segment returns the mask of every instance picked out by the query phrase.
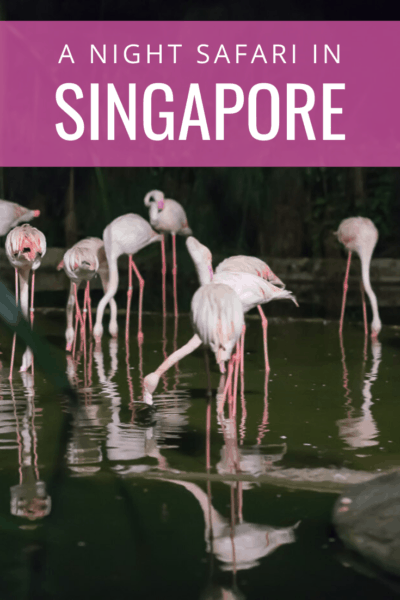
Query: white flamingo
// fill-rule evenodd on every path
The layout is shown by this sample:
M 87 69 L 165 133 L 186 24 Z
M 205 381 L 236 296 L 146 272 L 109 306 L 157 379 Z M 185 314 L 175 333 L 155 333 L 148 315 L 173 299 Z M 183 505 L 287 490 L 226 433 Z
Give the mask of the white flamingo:
M 42 232 L 28 224 L 24 224 L 15 228 L 9 232 L 6 239 L 5 248 L 8 260 L 15 269 L 15 291 L 16 299 L 18 302 L 18 278 L 19 276 L 20 298 L 21 309 L 26 319 L 29 320 L 29 274 L 32 270 L 30 318 L 31 326 L 33 326 L 35 270 L 40 266 L 42 259 L 46 252 L 46 238 Z M 23 356 L 22 365 L 19 371 L 26 371 L 29 367 L 33 366 L 33 356 L 30 348 L 27 348 Z M 15 336 L 14 334 L 10 371 L 10 379 L 12 376 L 15 349 Z
M 90 281 L 97 273 L 100 277 L 105 294 L 108 288 L 109 272 L 107 259 L 105 253 L 103 241 L 99 238 L 89 237 L 78 242 L 65 253 L 63 259 L 57 267 L 59 271 L 62 267 L 71 281 L 67 307 L 66 350 L 71 351 L 75 335 L 73 320 L 74 304 L 76 308 L 76 319 L 80 321 L 83 328 L 87 310 L 89 317 L 90 333 L 92 333 L 92 326 L 90 292 Z M 77 291 L 82 281 L 86 281 L 84 308 L 84 316 L 82 320 L 77 297 Z M 117 306 L 114 298 L 110 298 L 110 318 L 111 328 L 115 329 L 117 320 Z
M 356 252 L 360 257 L 362 273 L 362 281 L 361 285 L 363 306 L 365 335 L 368 335 L 368 328 L 364 292 L 364 288 L 370 300 L 372 310 L 373 318 L 371 325 L 371 337 L 376 339 L 381 329 L 381 321 L 379 315 L 377 298 L 371 287 L 369 274 L 371 258 L 379 236 L 377 228 L 370 219 L 361 217 L 353 217 L 345 219 L 341 222 L 336 233 L 338 239 L 345 247 L 349 251 L 346 271 L 343 288 L 343 298 L 340 322 L 339 333 L 342 333 L 349 274 L 352 252 Z
M 225 362 L 231 358 L 232 351 L 239 339 L 244 325 L 243 309 L 239 298 L 229 285 L 211 283 L 201 286 L 194 294 L 191 305 L 191 315 L 195 334 L 188 343 L 172 354 L 158 367 L 156 371 L 146 376 L 144 380 L 144 398 L 146 402 L 152 403 L 152 395 L 158 384 L 160 377 L 174 364 L 203 344 L 212 350 L 222 374 L 225 370 Z M 232 360 L 230 360 L 227 382 L 224 393 L 224 398 L 231 380 L 233 365 Z
M 118 287 L 118 257 L 124 254 L 129 255 L 129 280 L 127 298 L 126 331 L 126 340 L 128 340 L 130 307 L 132 294 L 132 269 L 134 270 L 139 281 L 140 290 L 139 295 L 139 316 L 138 339 L 140 343 L 143 339 L 142 324 L 142 306 L 144 282 L 133 260 L 132 255 L 152 243 L 162 240 L 162 236 L 156 233 L 147 221 L 138 215 L 130 213 L 119 217 L 112 221 L 105 229 L 103 233 L 104 246 L 109 268 L 109 283 L 108 288 L 97 309 L 96 320 L 93 332 L 96 343 L 100 342 L 103 332 L 102 321 L 105 307 L 116 294 Z M 118 331 L 117 320 L 110 320 L 109 329 L 111 336 L 116 337 Z
M 242 304 L 243 313 L 246 313 L 257 306 L 262 320 L 265 361 L 265 366 L 267 373 L 270 369 L 268 360 L 267 341 L 267 327 L 268 323 L 260 305 L 265 304 L 273 300 L 290 299 L 298 306 L 296 299 L 291 291 L 281 289 L 261 277 L 249 272 L 236 272 L 229 270 L 220 270 L 213 275 L 212 262 L 212 255 L 209 249 L 193 237 L 189 237 L 186 241 L 187 248 L 193 260 L 199 279 L 201 286 L 211 282 L 224 284 L 230 286 L 238 295 Z M 243 361 L 244 339 L 245 325 L 243 331 L 241 354 L 242 354 L 242 371 L 243 369 Z M 271 271 L 271 277 L 278 279 Z M 284 285 L 279 279 L 280 285 Z
M 40 210 L 31 210 L 16 203 L 4 200 L 0 200 L 0 236 L 6 235 L 10 229 L 15 227 L 21 223 L 27 222 L 40 215 Z
M 153 190 L 146 194 L 144 201 L 145 206 L 149 208 L 149 216 L 152 227 L 163 234 L 162 241 L 162 281 L 163 303 L 163 313 L 166 314 L 166 267 L 165 250 L 164 233 L 170 233 L 172 237 L 173 269 L 172 268 L 173 278 L 174 308 L 175 317 L 178 317 L 177 290 L 177 274 L 176 251 L 176 234 L 190 236 L 192 232 L 188 225 L 187 217 L 183 208 L 177 201 L 170 199 L 165 199 L 163 191 Z

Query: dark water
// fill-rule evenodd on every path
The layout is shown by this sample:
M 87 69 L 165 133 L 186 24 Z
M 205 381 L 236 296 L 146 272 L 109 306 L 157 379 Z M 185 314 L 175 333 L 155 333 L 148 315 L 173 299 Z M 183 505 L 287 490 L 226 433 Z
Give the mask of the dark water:
M 400 331 L 384 328 L 378 345 L 365 349 L 362 326 L 345 326 L 343 354 L 339 343 L 337 323 L 273 321 L 269 326 L 270 379 L 266 387 L 260 321 L 249 317 L 246 337 L 244 387 L 238 392 L 236 416 L 226 405 L 223 419 L 217 416 L 215 397 L 221 378 L 210 356 L 212 399 L 208 399 L 204 352 L 200 350 L 183 360 L 160 381 L 152 408 L 142 402 L 141 377 L 154 370 L 167 354 L 193 335 L 188 317 L 181 316 L 177 332 L 173 318 L 168 318 L 165 341 L 161 316 L 144 316 L 145 339 L 141 353 L 133 333 L 127 357 L 122 322 L 119 342 L 104 336 L 101 353 L 89 347 L 67 363 L 63 349 L 64 320 L 61 315 L 39 315 L 34 327 L 56 345 L 55 356 L 65 363 L 71 384 L 79 389 L 79 409 L 72 414 L 72 430 L 63 438 L 68 405 L 37 370 L 33 376 L 15 373 L 12 387 L 7 379 L 11 339 L 6 331 L 1 331 L 0 438 L 0 520 L 2 543 L 0 547 L 0 599 L 61 598 L 71 599 L 187 598 L 393 598 L 396 594 L 381 581 L 358 572 L 342 554 L 341 545 L 334 541 L 330 520 L 334 501 L 345 485 L 400 464 L 400 440 L 398 435 L 400 374 L 399 369 Z M 18 368 L 23 350 L 21 346 L 15 362 Z

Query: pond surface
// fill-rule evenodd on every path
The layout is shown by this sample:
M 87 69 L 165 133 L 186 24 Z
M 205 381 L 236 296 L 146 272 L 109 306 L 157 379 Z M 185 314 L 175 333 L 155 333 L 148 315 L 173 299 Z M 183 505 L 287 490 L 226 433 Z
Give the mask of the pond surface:
M 221 377 L 210 355 L 212 399 L 208 395 L 205 355 L 201 349 L 184 359 L 159 382 L 152 407 L 142 402 L 141 377 L 154 370 L 167 355 L 193 335 L 188 316 L 167 319 L 163 340 L 163 321 L 160 315 L 144 315 L 145 341 L 140 350 L 135 337 L 136 317 L 132 316 L 132 335 L 127 355 L 121 320 L 119 341 L 104 336 L 101 352 L 87 344 L 86 361 L 82 350 L 67 362 L 64 350 L 64 316 L 59 314 L 38 315 L 34 327 L 55 345 L 54 356 L 64 362 L 71 384 L 79 390 L 79 407 L 73 413 L 70 431 L 63 426 L 69 406 L 39 371 L 21 376 L 16 368 L 12 384 L 7 380 L 12 337 L 1 329 L 0 432 L 0 522 L 2 537 L 0 552 L 0 598 L 124 599 L 129 598 L 213 599 L 316 598 L 395 598 L 395 592 L 377 579 L 358 572 L 334 540 L 330 522 L 334 502 L 346 483 L 361 481 L 400 464 L 400 399 L 400 330 L 384 327 L 378 344 L 365 348 L 362 325 L 346 324 L 341 348 L 337 323 L 276 320 L 269 323 L 268 338 L 271 373 L 266 385 L 260 319 L 247 318 L 244 379 L 238 393 L 236 414 L 226 405 L 223 417 L 216 415 L 216 396 Z M 17 368 L 24 348 L 17 346 Z

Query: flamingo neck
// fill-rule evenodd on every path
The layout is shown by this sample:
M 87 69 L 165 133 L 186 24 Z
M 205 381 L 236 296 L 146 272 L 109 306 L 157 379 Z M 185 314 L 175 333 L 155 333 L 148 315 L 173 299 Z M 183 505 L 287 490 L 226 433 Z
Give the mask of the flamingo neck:
M 198 276 L 200 284 L 201 285 L 205 285 L 211 283 L 213 279 L 214 274 L 213 273 L 212 266 L 208 265 L 204 263 L 196 263 L 195 261 L 195 266 Z
M 370 268 L 371 256 L 369 255 L 361 254 L 360 256 L 362 272 L 362 279 L 365 291 L 369 298 L 371 306 L 373 318 L 371 324 L 372 336 L 377 336 L 381 329 L 381 321 L 379 315 L 378 304 L 376 296 L 371 286 L 370 279 Z

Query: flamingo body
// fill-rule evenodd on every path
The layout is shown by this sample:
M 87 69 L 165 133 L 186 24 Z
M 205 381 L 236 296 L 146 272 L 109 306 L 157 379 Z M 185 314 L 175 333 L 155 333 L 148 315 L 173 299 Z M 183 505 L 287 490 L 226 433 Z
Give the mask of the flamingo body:
M 241 301 L 231 287 L 222 283 L 211 283 L 202 286 L 197 290 L 192 299 L 191 308 L 192 323 L 195 331 L 201 339 L 202 343 L 211 349 L 222 372 L 224 368 L 220 365 L 229 360 L 233 349 L 241 335 L 244 322 Z
M 349 251 L 348 266 L 344 283 L 344 289 L 342 311 L 340 325 L 340 332 L 342 331 L 345 303 L 348 284 L 347 283 L 352 252 L 356 252 L 359 256 L 361 262 L 362 274 L 362 284 L 369 298 L 371 305 L 373 317 L 371 325 L 371 336 L 376 338 L 381 329 L 381 321 L 379 315 L 378 304 L 376 296 L 372 289 L 370 282 L 370 264 L 373 252 L 379 237 L 378 231 L 375 225 L 370 219 L 362 217 L 353 217 L 345 219 L 341 222 L 336 233 L 338 239 L 345 247 Z M 366 326 L 366 335 L 367 333 L 367 324 Z
M 144 203 L 149 209 L 149 216 L 152 227 L 162 233 L 167 233 L 191 236 L 192 232 L 188 225 L 186 213 L 181 204 L 174 200 L 170 199 L 165 199 L 162 191 L 154 190 L 145 195 Z
M 119 256 L 126 254 L 130 256 L 130 264 L 129 269 L 131 274 L 131 267 L 134 263 L 131 257 L 143 248 L 150 244 L 161 240 L 162 236 L 156 233 L 145 219 L 138 215 L 130 213 L 119 217 L 112 221 L 105 229 L 103 233 L 104 247 L 109 269 L 109 283 L 107 291 L 97 307 L 96 322 L 93 331 L 96 342 L 99 342 L 103 333 L 102 321 L 105 307 L 115 295 L 119 282 L 117 261 Z M 114 338 L 117 334 L 117 321 L 110 321 L 109 332 Z M 139 309 L 139 333 L 141 333 L 141 303 Z M 142 294 L 144 281 L 139 279 Z M 129 311 L 127 311 L 127 331 L 129 323 Z M 129 302 L 131 290 L 128 290 L 128 308 L 130 304 Z
M 40 215 L 40 210 L 31 210 L 16 203 L 4 200 L 0 200 L 0 236 L 6 235 L 8 231 L 23 222 L 27 222 Z
M 277 277 L 266 263 L 257 257 L 252 257 L 239 255 L 230 257 L 224 260 L 216 267 L 215 272 L 216 274 L 227 271 L 230 272 L 243 272 L 255 275 L 269 282 L 278 287 L 285 288 L 285 284 Z
M 213 351 L 221 372 L 225 372 L 225 361 L 229 360 L 233 349 L 240 337 L 244 324 L 242 305 L 236 293 L 228 285 L 210 283 L 199 288 L 193 297 L 191 305 L 191 315 L 193 327 L 196 333 L 189 342 L 169 356 L 154 372 L 147 375 L 144 380 L 144 398 L 147 403 L 152 404 L 152 395 L 158 384 L 160 377 L 174 364 L 192 352 L 202 344 L 208 347 Z

